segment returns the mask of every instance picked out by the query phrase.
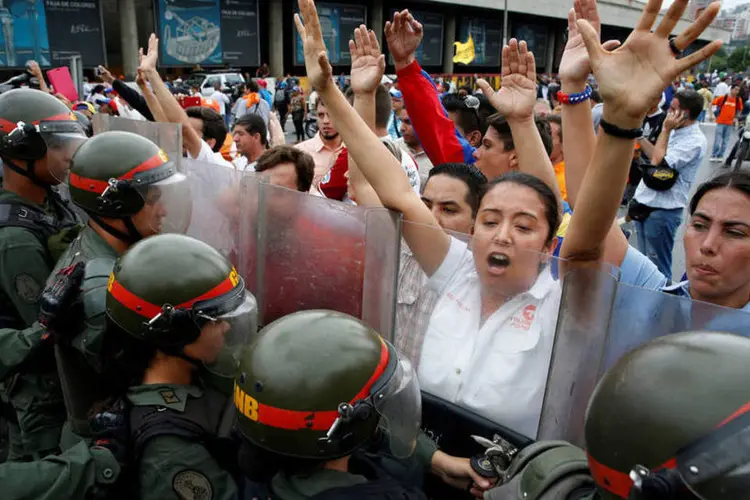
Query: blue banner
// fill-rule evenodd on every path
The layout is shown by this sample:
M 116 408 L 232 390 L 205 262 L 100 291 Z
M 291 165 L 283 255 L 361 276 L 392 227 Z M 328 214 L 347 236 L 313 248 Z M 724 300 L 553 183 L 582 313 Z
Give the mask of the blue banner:
M 221 31 L 221 14 L 218 0 L 159 0 L 158 5 L 159 28 L 161 49 L 160 60 L 165 66 L 178 66 L 202 64 L 207 65 L 218 65 L 222 63 Z
M 366 10 L 365 6 L 347 5 L 321 2 L 316 4 L 325 45 L 328 51 L 329 59 L 332 65 L 350 65 L 351 57 L 348 46 L 349 41 L 353 36 L 354 29 L 366 22 Z M 304 55 L 302 42 L 295 30 L 295 65 L 304 65 Z
M 471 65 L 480 66 L 489 66 L 500 67 L 501 63 L 502 39 L 503 34 L 502 21 L 489 20 L 478 18 L 462 18 L 460 26 L 458 41 L 466 43 L 471 33 L 475 48 L 475 57 Z
M 51 66 L 50 49 L 46 23 L 46 13 L 43 0 L 6 0 L 0 8 L 0 67 L 22 67 L 30 60 L 35 60 L 42 66 Z

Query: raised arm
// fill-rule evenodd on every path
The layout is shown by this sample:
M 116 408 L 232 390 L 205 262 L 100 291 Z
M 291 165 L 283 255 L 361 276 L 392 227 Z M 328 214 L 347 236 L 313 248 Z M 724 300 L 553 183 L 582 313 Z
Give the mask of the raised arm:
M 414 129 L 427 155 L 434 165 L 450 162 L 467 163 L 475 163 L 472 155 L 473 149 L 469 143 L 459 132 L 443 107 L 436 89 L 429 75 L 423 71 L 415 57 L 415 52 L 423 37 L 423 27 L 408 11 L 394 12 L 393 21 L 386 22 L 385 33 L 390 52 L 394 59 L 400 89 Z
M 329 113 L 350 153 L 384 205 L 391 209 L 402 212 L 407 222 L 417 223 L 407 225 L 404 235 L 412 251 L 426 274 L 433 274 L 445 258 L 450 244 L 450 237 L 440 230 L 436 220 L 411 187 L 399 163 L 349 104 L 333 82 L 331 66 L 328 59 L 314 2 L 310 0 L 299 0 L 300 13 L 305 20 L 304 26 L 299 15 L 295 15 L 295 22 L 304 47 L 305 62 L 308 79 L 326 103 Z
M 650 106 L 663 90 L 676 76 L 710 56 L 720 48 L 722 41 L 714 41 L 690 55 L 677 59 L 670 46 L 669 36 L 687 6 L 688 0 L 675 0 L 656 31 L 650 32 L 660 10 L 662 0 L 649 0 L 635 29 L 621 47 L 609 53 L 601 45 L 596 29 L 587 20 L 578 20 L 577 25 L 586 47 L 592 69 L 599 83 L 604 105 L 602 121 L 624 130 L 639 129 Z M 566 266 L 596 263 L 603 258 L 606 238 L 612 226 L 626 182 L 635 140 L 622 137 L 601 130 L 592 161 L 584 177 L 573 216 L 561 250 L 561 257 L 571 260 Z M 698 37 L 719 12 L 720 4 L 716 2 L 708 7 L 694 23 L 673 40 L 672 44 L 676 50 L 683 50 Z M 616 242 L 621 258 L 615 264 L 621 264 L 627 250 L 627 242 L 623 237 Z
M 525 41 L 519 42 L 515 39 L 511 39 L 508 45 L 502 48 L 502 87 L 496 93 L 485 80 L 479 79 L 477 83 L 495 109 L 505 117 L 510 127 L 513 140 L 518 157 L 519 169 L 544 181 L 554 192 L 558 201 L 558 209 L 561 210 L 561 197 L 553 167 L 534 121 L 533 110 L 536 103 L 536 80 L 535 61 L 533 53 L 529 52 Z
M 199 155 L 202 145 L 202 139 L 191 126 L 187 115 L 178 102 L 171 93 L 162 80 L 157 70 L 158 48 L 158 38 L 152 33 L 149 39 L 148 50 L 141 63 L 140 70 L 145 78 L 151 85 L 152 89 L 161 108 L 168 121 L 182 125 L 184 145 L 189 154 L 194 158 Z

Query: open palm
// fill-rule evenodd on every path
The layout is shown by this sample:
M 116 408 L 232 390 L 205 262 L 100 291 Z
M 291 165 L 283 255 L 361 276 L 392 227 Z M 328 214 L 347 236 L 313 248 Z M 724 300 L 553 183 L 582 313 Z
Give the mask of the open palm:
M 607 108 L 616 112 L 633 124 L 639 123 L 653 103 L 676 76 L 710 56 L 720 48 L 722 41 L 714 41 L 694 53 L 679 59 L 672 53 L 668 37 L 680 18 L 687 4 L 687 0 L 676 0 L 672 5 L 656 30 L 650 31 L 659 13 L 662 0 L 649 0 L 636 28 L 621 47 L 609 53 L 600 43 L 597 31 L 587 20 L 578 20 L 577 25 L 585 43 L 593 71 L 599 84 L 599 90 Z M 708 7 L 694 23 L 673 40 L 677 50 L 683 50 L 698 37 L 718 13 L 720 5 L 716 2 Z
M 372 30 L 368 31 L 363 24 L 359 28 L 355 29 L 354 36 L 355 40 L 349 40 L 349 46 L 352 59 L 351 72 L 351 84 L 352 90 L 356 93 L 370 93 L 375 91 L 380 83 L 385 70 L 385 58 L 381 53 L 377 38 Z
M 599 35 L 601 26 L 597 7 L 596 0 L 575 0 L 574 7 L 568 14 L 568 40 L 565 46 L 560 65 L 559 72 L 561 79 L 572 81 L 584 81 L 591 72 L 589 58 L 583 38 L 580 33 L 576 23 L 576 19 L 584 19 L 588 21 Z M 604 44 L 604 48 L 614 48 L 620 43 L 616 42 L 608 42 Z
M 295 14 L 295 21 L 296 27 L 303 44 L 306 72 L 308 79 L 314 88 L 320 91 L 332 84 L 332 68 L 328 59 L 317 11 L 313 0 L 298 0 L 300 14 Z M 305 20 L 304 25 L 301 19 Z
M 484 79 L 477 82 L 480 88 L 488 98 L 493 107 L 507 119 L 532 117 L 534 106 L 536 102 L 536 77 L 534 54 L 528 51 L 527 44 L 523 41 L 519 44 L 516 39 L 510 39 L 509 44 L 502 48 L 502 72 L 501 89 L 495 93 Z
M 401 62 L 406 61 L 413 57 L 423 37 L 423 29 L 422 24 L 415 20 L 408 10 L 394 13 L 393 21 L 386 22 L 385 33 L 390 53 L 396 62 Z

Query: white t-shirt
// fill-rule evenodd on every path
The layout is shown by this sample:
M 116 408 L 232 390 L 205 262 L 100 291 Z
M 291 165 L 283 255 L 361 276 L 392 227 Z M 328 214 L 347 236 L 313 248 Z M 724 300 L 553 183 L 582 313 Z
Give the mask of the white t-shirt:
M 230 105 L 230 101 L 226 94 L 218 90 L 214 90 L 210 97 L 212 99 L 219 103 L 220 109 L 220 113 L 223 117 L 226 113 L 226 106 Z
M 248 163 L 247 157 L 243 156 L 238 156 L 232 163 L 237 170 L 241 172 L 254 172 L 257 161 L 251 162 L 253 163 Z
M 420 359 L 418 373 L 421 388 L 429 393 L 459 405 L 532 438 L 537 435 L 562 290 L 548 269 L 541 272 L 531 289 L 509 300 L 481 324 L 481 309 L 480 284 L 472 253 L 464 242 L 451 237 L 450 249 L 440 267 L 428 281 L 428 286 L 440 295 L 428 325 Z
M 208 144 L 203 140 L 201 142 L 201 149 L 197 157 L 193 158 L 188 151 L 187 155 L 188 158 L 209 163 L 212 163 L 224 166 L 233 169 L 235 168 L 233 164 L 225 160 L 223 156 L 220 152 L 214 152 Z

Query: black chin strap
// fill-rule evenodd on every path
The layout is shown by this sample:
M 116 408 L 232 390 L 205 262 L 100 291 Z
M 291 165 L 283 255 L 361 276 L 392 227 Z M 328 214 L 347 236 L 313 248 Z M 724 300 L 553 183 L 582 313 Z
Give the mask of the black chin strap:
M 51 187 L 51 184 L 45 182 L 38 179 L 35 173 L 35 160 L 27 160 L 26 169 L 20 167 L 14 163 L 9 159 L 3 159 L 3 164 L 15 172 L 29 179 L 33 183 L 39 186 L 47 188 Z
M 139 241 L 143 238 L 137 230 L 130 217 L 126 217 L 122 218 L 127 229 L 127 233 L 120 230 L 105 222 L 98 216 L 93 214 L 89 214 L 90 218 L 94 221 L 107 232 L 118 239 L 130 245 L 131 245 Z

